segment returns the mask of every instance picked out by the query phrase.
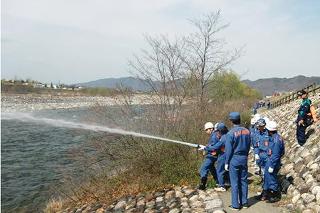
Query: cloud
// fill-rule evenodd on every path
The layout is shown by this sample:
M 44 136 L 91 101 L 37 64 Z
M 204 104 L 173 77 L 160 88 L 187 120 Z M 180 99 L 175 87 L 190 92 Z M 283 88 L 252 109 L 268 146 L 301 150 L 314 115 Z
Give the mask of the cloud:
M 319 3 L 315 2 L 311 3 L 285 0 L 280 2 L 275 0 L 267 1 L 250 0 L 246 1 L 198 0 L 165 0 L 161 1 L 139 0 L 134 1 L 126 0 L 113 1 L 109 0 L 54 0 L 29 1 L 17 0 L 4 0 L 2 7 L 2 75 L 6 77 L 18 76 L 23 77 L 29 77 L 45 81 L 58 80 L 69 83 L 93 80 L 100 78 L 111 77 L 127 76 L 127 59 L 146 45 L 143 39 L 143 34 L 157 35 L 161 33 L 169 35 L 184 35 L 193 30 L 187 19 L 196 18 L 207 12 L 217 11 L 221 9 L 224 22 L 231 25 L 220 35 L 226 38 L 229 48 L 245 46 L 245 54 L 234 64 L 233 68 L 240 73 L 248 72 L 243 78 L 255 79 L 267 77 L 287 77 L 300 74 L 315 75 L 319 72 L 320 26 Z

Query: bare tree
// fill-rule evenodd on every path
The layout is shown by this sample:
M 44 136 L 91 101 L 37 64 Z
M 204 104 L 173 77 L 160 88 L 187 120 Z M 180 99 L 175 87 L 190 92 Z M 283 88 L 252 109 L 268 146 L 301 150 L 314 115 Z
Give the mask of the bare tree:
M 222 39 L 217 36 L 219 36 L 219 32 L 228 27 L 228 24 L 221 24 L 221 15 L 220 11 L 217 12 L 208 14 L 199 19 L 195 19 L 191 21 L 191 22 L 196 29 L 196 31 L 185 37 L 184 40 L 186 44 L 186 54 L 183 58 L 191 73 L 191 76 L 196 80 L 198 92 L 197 91 L 198 102 L 200 105 L 201 111 L 204 110 L 205 105 L 207 97 L 205 93 L 208 85 L 210 83 L 210 79 L 215 73 L 223 71 L 229 65 L 240 56 L 240 50 L 234 49 L 236 50 L 230 51 L 226 50 L 225 47 L 226 42 Z
M 176 104 L 181 105 L 183 100 L 190 94 L 197 98 L 197 102 L 201 112 L 205 112 L 205 105 L 208 101 L 208 97 L 206 93 L 207 87 L 210 82 L 211 77 L 216 73 L 224 70 L 235 60 L 239 57 L 241 51 L 236 49 L 232 51 L 225 50 L 225 41 L 218 37 L 219 33 L 229 25 L 222 24 L 220 11 L 217 12 L 206 15 L 199 19 L 192 20 L 191 23 L 195 28 L 195 32 L 188 35 L 182 38 L 170 41 L 168 37 L 163 35 L 158 38 L 154 38 L 146 36 L 147 43 L 149 44 L 150 50 L 143 50 L 141 55 L 135 56 L 133 61 L 130 61 L 130 65 L 138 77 L 145 80 L 153 91 L 165 106 L 171 106 L 167 104 L 173 99 Z
M 187 89 L 183 81 L 186 76 L 185 62 L 182 59 L 181 55 L 185 54 L 181 52 L 185 50 L 183 39 L 177 39 L 171 42 L 167 37 L 162 35 L 161 37 L 155 38 L 148 36 L 145 37 L 150 49 L 149 51 L 143 50 L 141 55 L 137 56 L 134 56 L 134 60 L 130 61 L 130 65 L 137 77 L 143 80 L 151 89 L 151 95 L 155 104 L 157 104 L 157 117 L 160 118 L 159 122 L 159 130 L 162 129 L 161 133 L 164 133 L 168 126 L 168 119 L 171 119 L 175 123 L 178 115 L 176 113 L 180 111 L 183 102 L 187 96 Z

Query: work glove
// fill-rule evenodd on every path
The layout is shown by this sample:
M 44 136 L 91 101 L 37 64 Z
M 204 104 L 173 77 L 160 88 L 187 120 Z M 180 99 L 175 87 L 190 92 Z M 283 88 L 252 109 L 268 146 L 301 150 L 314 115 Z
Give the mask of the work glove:
M 258 154 L 255 154 L 255 160 L 259 160 L 260 158 Z
M 298 124 L 299 126 L 302 125 L 304 126 L 304 122 L 305 121 L 302 120 L 298 121 Z
M 268 171 L 269 173 L 273 173 L 274 169 L 270 167 L 269 166 Z
M 226 171 L 229 171 L 229 165 L 227 164 L 225 164 L 225 167 L 224 167 Z
M 198 150 L 200 151 L 204 150 L 206 146 L 202 145 L 199 144 L 199 146 Z

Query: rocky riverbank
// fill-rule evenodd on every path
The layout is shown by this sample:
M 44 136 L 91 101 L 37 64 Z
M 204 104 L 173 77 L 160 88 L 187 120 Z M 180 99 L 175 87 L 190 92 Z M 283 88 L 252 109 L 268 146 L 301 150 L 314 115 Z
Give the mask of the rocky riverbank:
M 134 104 L 154 104 L 154 99 L 151 99 L 149 95 L 137 94 L 130 97 L 116 96 L 109 97 L 97 96 L 65 96 L 55 95 L 37 94 L 15 95 L 2 94 L 1 99 L 2 112 L 29 112 L 42 110 L 49 109 L 64 109 L 84 107 L 91 107 L 96 105 L 105 106 L 110 106 L 123 104 L 127 103 Z
M 91 212 L 100 213 L 122 212 L 133 213 L 141 212 L 148 213 L 164 212 L 171 213 L 189 213 L 196 212 L 200 213 L 204 212 L 221 213 L 225 212 L 223 209 L 223 203 L 218 194 L 212 188 L 205 191 L 198 190 L 191 187 L 186 186 L 184 187 L 177 187 L 170 189 L 164 189 L 164 190 L 152 193 L 141 193 L 137 195 L 130 195 L 116 201 L 110 205 L 105 205 L 101 203 L 86 204 L 75 208 L 70 208 L 59 212 L 74 213 L 87 213 Z
M 273 120 L 277 121 L 279 126 L 279 133 L 283 136 L 285 143 L 286 153 L 282 160 L 283 165 L 280 171 L 280 174 L 285 175 L 288 179 L 293 177 L 293 182 L 288 189 L 289 200 L 290 204 L 287 205 L 288 209 L 292 211 L 300 211 L 304 213 L 315 212 L 320 212 L 320 121 L 308 127 L 307 131 L 309 137 L 306 143 L 302 146 L 298 145 L 296 138 L 296 126 L 295 121 L 299 105 L 301 101 L 297 100 L 295 101 L 265 112 L 263 114 Z M 319 93 L 310 98 L 317 106 L 319 105 L 320 95 Z M 319 107 L 317 111 L 319 115 Z

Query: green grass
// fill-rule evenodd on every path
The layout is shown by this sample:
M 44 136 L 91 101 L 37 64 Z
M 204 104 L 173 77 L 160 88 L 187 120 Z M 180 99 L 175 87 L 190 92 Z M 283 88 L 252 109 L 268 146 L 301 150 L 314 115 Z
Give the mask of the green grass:
M 207 188 L 215 188 L 217 185 L 214 179 L 213 178 L 209 178 L 208 182 L 207 183 Z

